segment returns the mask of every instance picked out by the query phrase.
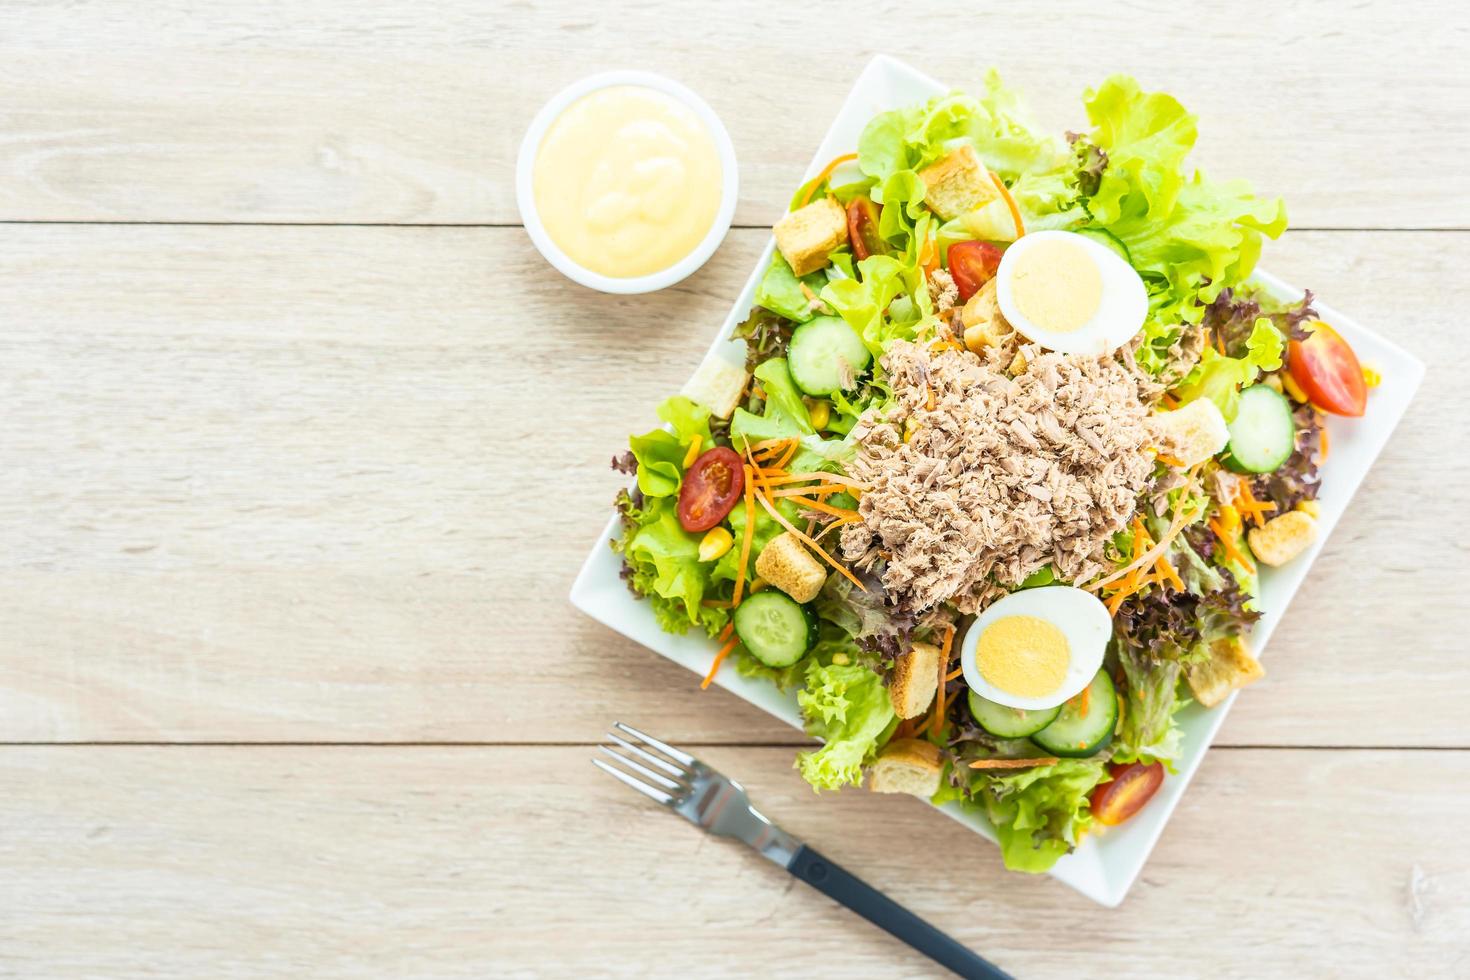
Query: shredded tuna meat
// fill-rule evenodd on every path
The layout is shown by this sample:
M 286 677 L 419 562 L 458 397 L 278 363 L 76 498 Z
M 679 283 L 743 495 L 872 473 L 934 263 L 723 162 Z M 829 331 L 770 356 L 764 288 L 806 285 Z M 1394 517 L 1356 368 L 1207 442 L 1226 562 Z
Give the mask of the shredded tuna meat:
M 858 506 L 862 521 L 841 529 L 843 555 L 863 569 L 882 569 L 882 583 L 901 608 L 921 610 L 949 600 L 962 612 L 972 613 L 1050 563 L 1064 580 L 1084 581 L 1104 570 L 1104 545 L 1129 522 L 1154 469 L 1146 449 L 1153 438 L 1135 372 L 1117 360 L 1044 353 L 1032 345 L 1020 348 L 1025 365 L 1014 378 L 1005 369 L 1013 352 L 993 349 L 986 360 L 954 349 L 934 353 L 918 343 L 896 342 L 881 359 L 896 397 L 886 416 L 867 411 L 854 428 L 859 450 L 848 471 L 868 486 Z

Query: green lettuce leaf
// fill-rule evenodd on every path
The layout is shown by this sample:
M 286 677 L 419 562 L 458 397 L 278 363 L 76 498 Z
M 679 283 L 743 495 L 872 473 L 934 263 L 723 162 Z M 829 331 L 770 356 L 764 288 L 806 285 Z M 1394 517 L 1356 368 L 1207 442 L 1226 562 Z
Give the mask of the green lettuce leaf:
M 1269 317 L 1258 317 L 1247 341 L 1245 354 L 1238 358 L 1224 356 L 1213 348 L 1206 348 L 1200 360 L 1176 392 L 1182 404 L 1201 398 L 1208 398 L 1216 404 L 1227 422 L 1233 420 L 1237 411 L 1240 390 L 1254 382 L 1262 371 L 1273 371 L 1281 367 L 1285 338 Z
M 668 496 L 647 498 L 642 507 L 637 506 L 627 492 L 619 493 L 617 505 L 623 524 L 623 536 L 612 541 L 613 550 L 622 555 L 625 565 L 624 576 L 632 592 L 649 600 L 661 630 L 681 635 L 697 624 L 713 637 L 723 628 L 729 617 L 728 610 L 701 606 L 702 599 L 713 588 L 712 565 L 697 562 L 698 538 L 683 531 L 677 520 L 676 498 Z
M 753 373 L 765 393 L 765 405 L 763 414 L 758 416 L 741 407 L 736 409 L 731 420 L 731 438 L 737 447 L 742 445 L 742 438 L 752 443 L 766 439 L 808 436 L 816 433 L 805 404 L 791 377 L 788 365 L 784 358 L 773 358 L 757 366 Z
M 1113 745 L 1113 762 L 1163 762 L 1171 772 L 1183 749 L 1183 734 L 1175 720 L 1176 715 L 1189 701 L 1177 698 L 1177 687 L 1183 666 L 1178 660 L 1151 660 L 1127 644 L 1119 644 L 1117 650 L 1126 680 L 1118 729 Z
M 887 691 L 880 676 L 866 667 L 855 664 L 823 664 L 813 661 L 808 665 L 804 689 L 797 695 L 808 733 L 825 741 L 820 749 L 799 753 L 796 764 L 804 779 L 816 789 L 836 789 L 861 782 L 863 765 L 876 752 L 881 740 L 896 723 L 896 717 Z
M 682 476 L 682 462 L 694 437 L 699 436 L 702 446 L 712 445 L 708 410 L 682 395 L 676 395 L 667 399 L 658 406 L 656 414 L 674 430 L 658 429 L 630 438 L 629 444 L 638 464 L 637 480 L 640 491 L 647 497 L 663 497 L 677 493 Z
M 799 279 L 780 252 L 776 251 L 773 255 L 771 263 L 758 286 L 754 299 L 756 305 L 798 323 L 810 320 L 815 314 L 808 299 L 801 287 L 805 283 L 815 294 L 828 282 L 825 273 L 817 271 Z
M 888 343 L 896 339 L 914 339 L 919 324 L 928 311 L 928 295 L 921 270 L 915 261 L 908 263 L 892 255 L 874 255 L 860 261 L 857 266 L 861 279 L 847 279 L 831 282 L 821 291 L 821 298 L 857 332 L 876 360 L 881 357 Z M 901 296 L 918 296 L 919 301 L 901 304 L 894 301 Z
M 1012 771 L 996 770 L 984 776 L 975 793 L 996 831 L 1005 866 L 1009 869 L 1033 873 L 1045 872 L 1075 847 L 1079 832 L 1092 822 L 1088 795 L 1106 776 L 1105 762 L 1097 758 L 1083 759 L 1062 759 L 1054 765 Z
M 1170 95 L 1143 92 L 1133 79 L 1115 75 L 1085 97 L 1085 106 L 1093 128 L 1087 139 L 1106 156 L 1106 165 L 1085 205 L 1094 226 L 1100 227 L 1122 244 L 1150 291 L 1150 313 L 1138 359 L 1145 368 L 1159 374 L 1184 323 L 1198 323 L 1207 307 L 1224 289 L 1237 287 L 1251 274 L 1260 253 L 1263 236 L 1278 237 L 1287 225 L 1281 200 L 1258 198 L 1244 181 L 1212 182 L 1199 172 L 1189 173 L 1185 161 L 1197 138 L 1195 119 Z

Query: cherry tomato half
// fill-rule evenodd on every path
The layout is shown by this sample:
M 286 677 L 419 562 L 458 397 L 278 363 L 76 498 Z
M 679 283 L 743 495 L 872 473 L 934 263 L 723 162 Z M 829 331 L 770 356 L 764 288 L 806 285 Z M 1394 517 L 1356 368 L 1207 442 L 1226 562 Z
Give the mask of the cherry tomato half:
M 1136 762 L 1129 764 L 1114 764 L 1108 767 L 1112 780 L 1101 785 L 1092 793 L 1091 808 L 1094 818 L 1104 825 L 1118 825 L 1138 812 L 1155 794 L 1163 782 L 1165 770 L 1161 762 L 1148 765 Z
M 854 256 L 860 261 L 874 254 L 883 254 L 887 249 L 878 232 L 878 224 L 882 207 L 861 194 L 849 204 L 847 210 L 848 235 Z
M 1292 340 L 1288 347 L 1288 366 L 1292 377 L 1315 406 L 1333 414 L 1355 417 L 1362 416 L 1366 407 L 1367 389 L 1360 364 L 1350 345 L 1329 325 L 1319 322 L 1308 328 L 1310 332 L 1306 341 Z
M 679 495 L 677 515 L 682 527 L 688 532 L 704 532 L 719 524 L 730 512 L 740 497 L 744 488 L 744 475 L 742 463 L 738 454 L 728 447 L 715 447 L 701 454 L 685 473 Z
M 966 302 L 990 280 L 995 276 L 1003 253 L 999 247 L 991 243 L 974 240 L 968 240 L 951 245 L 948 251 L 948 261 L 949 271 L 958 289 L 960 302 Z

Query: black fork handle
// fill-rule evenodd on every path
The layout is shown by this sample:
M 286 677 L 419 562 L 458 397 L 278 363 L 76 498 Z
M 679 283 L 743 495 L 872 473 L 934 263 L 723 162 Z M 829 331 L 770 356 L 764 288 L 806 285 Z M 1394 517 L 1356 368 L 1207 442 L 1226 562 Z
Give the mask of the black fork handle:
M 961 977 L 983 980 L 1014 980 L 1009 975 L 808 846 L 802 845 L 786 866 L 789 872 Z

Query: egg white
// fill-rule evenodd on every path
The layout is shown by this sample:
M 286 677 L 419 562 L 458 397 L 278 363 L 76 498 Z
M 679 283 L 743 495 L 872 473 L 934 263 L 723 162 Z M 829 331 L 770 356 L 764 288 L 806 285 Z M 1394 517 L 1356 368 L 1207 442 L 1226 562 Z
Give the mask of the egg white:
M 1079 693 L 1092 679 L 1102 664 L 1106 647 L 1112 635 L 1112 619 L 1103 603 L 1091 593 L 1070 586 L 1056 585 L 1023 590 L 1009 595 L 990 605 L 967 630 L 961 645 L 961 664 L 965 681 L 978 694 L 999 704 L 1022 709 L 1044 709 L 1059 705 Z M 979 638 L 990 624 L 1009 616 L 1030 616 L 1053 624 L 1066 638 L 1070 653 L 1068 669 L 1060 686 L 1052 693 L 1039 697 L 1021 697 L 1004 691 L 989 683 L 980 672 L 975 658 Z
M 1026 339 L 1056 352 L 1099 356 L 1110 353 L 1131 339 L 1142 327 L 1148 312 L 1147 290 L 1140 276 L 1121 256 L 1094 238 L 1068 231 L 1050 230 L 1027 234 L 1009 246 L 1003 255 L 997 271 L 997 300 L 1001 312 L 1010 325 Z M 1016 303 L 1012 287 L 1012 279 L 1018 260 L 1030 249 L 1046 241 L 1061 239 L 1080 248 L 1097 267 L 1102 283 L 1099 305 L 1088 321 L 1073 332 L 1051 331 L 1023 316 Z

